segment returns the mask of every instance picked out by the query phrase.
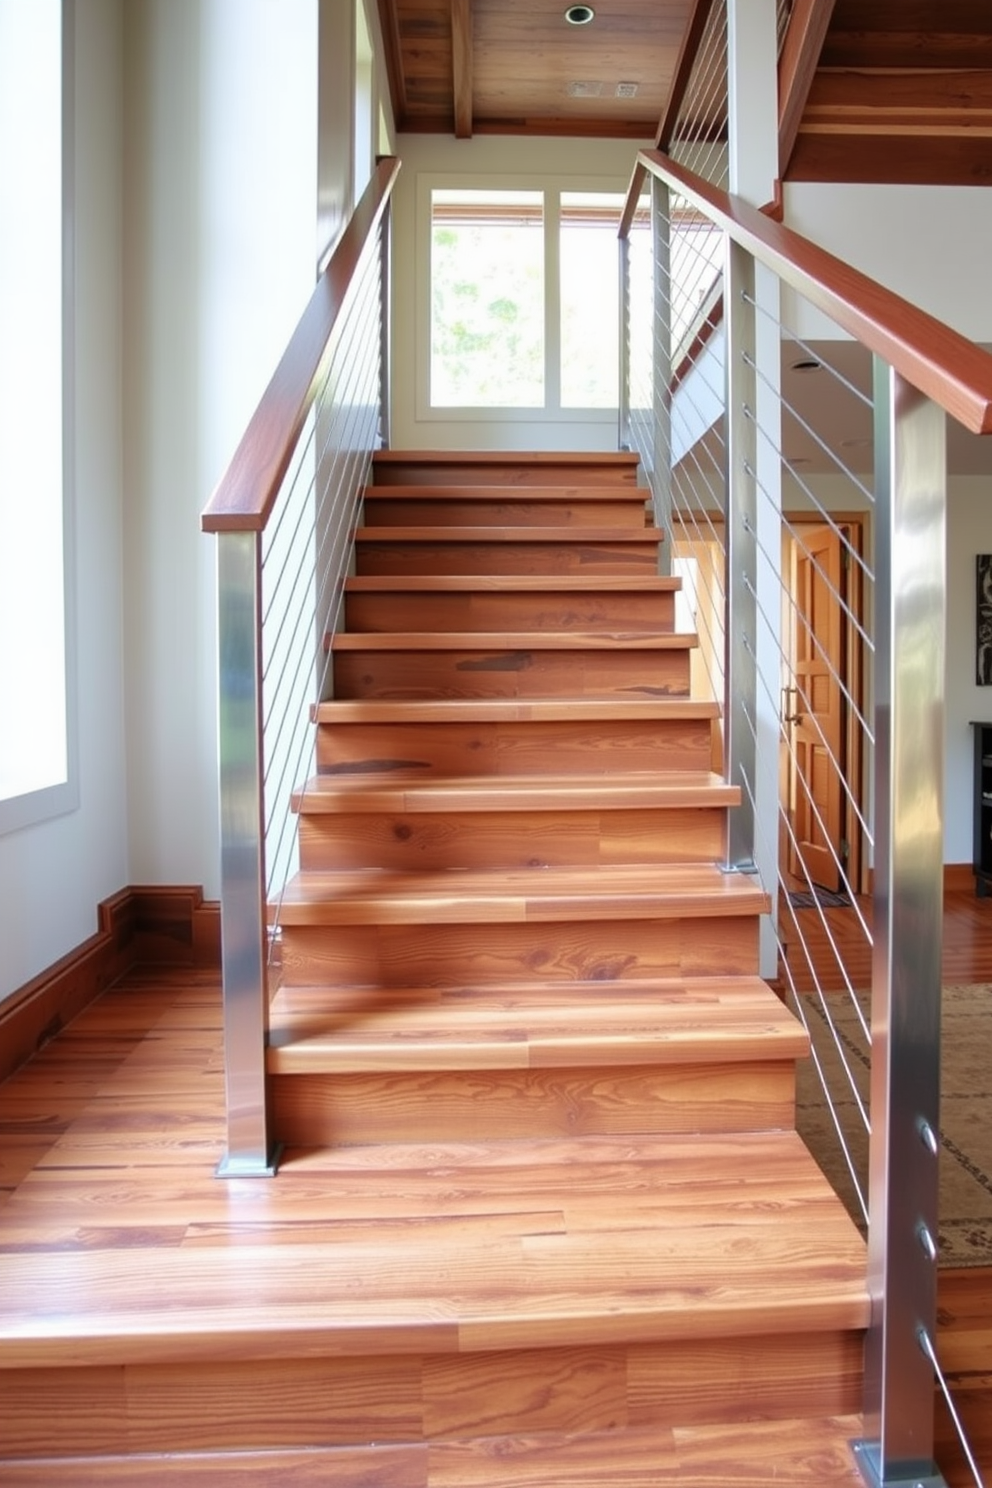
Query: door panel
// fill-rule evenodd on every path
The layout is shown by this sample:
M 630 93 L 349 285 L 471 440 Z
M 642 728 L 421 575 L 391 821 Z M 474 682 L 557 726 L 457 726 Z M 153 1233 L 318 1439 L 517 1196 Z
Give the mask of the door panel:
M 844 675 L 842 598 L 844 578 L 841 535 L 834 529 L 826 525 L 803 527 L 801 540 L 792 543 L 791 584 L 796 608 L 793 617 L 793 686 L 787 689 L 790 769 L 789 792 L 792 827 L 788 859 L 789 873 L 833 891 L 840 890 L 843 855 L 844 815 L 841 777 L 845 768 L 846 710 L 841 680 Z

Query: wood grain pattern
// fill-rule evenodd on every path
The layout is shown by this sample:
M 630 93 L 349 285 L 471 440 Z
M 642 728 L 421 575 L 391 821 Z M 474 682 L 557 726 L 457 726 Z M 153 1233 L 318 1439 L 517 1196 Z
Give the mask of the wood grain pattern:
M 460 575 L 457 587 L 431 589 L 409 587 L 405 576 L 351 580 L 346 585 L 345 623 L 348 629 L 365 633 L 418 630 L 471 632 L 565 631 L 671 631 L 674 625 L 674 594 L 670 590 L 644 588 L 593 589 L 588 583 L 575 584 L 575 576 L 561 576 L 558 580 L 545 580 L 543 588 L 533 582 L 533 576 L 519 576 L 498 586 L 472 588 Z M 559 587 L 561 577 L 572 580 L 568 588 Z M 522 581 L 530 577 L 532 582 L 525 588 Z M 477 576 L 481 581 L 494 576 Z
M 469 779 L 531 773 L 550 778 L 558 773 L 615 774 L 622 770 L 709 769 L 711 754 L 711 735 L 717 719 L 716 704 L 669 698 L 633 701 L 628 699 L 554 701 L 513 699 L 405 701 L 334 701 L 318 708 L 317 768 L 340 775 L 358 774 L 419 779 L 435 772 Z

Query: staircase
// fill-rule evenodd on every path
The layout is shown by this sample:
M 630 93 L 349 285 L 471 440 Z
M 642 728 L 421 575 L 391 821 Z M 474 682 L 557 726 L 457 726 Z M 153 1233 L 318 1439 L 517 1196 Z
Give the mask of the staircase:
M 347 594 L 346 630 L 333 639 L 334 698 L 317 709 L 319 773 L 298 796 L 301 868 L 280 904 L 281 982 L 272 1004 L 269 1067 L 275 1134 L 286 1148 L 284 1175 L 319 1168 L 351 1247 L 324 1341 L 357 1398 L 397 1397 L 395 1420 L 367 1427 L 358 1404 L 353 1438 L 335 1443 L 370 1476 L 319 1481 L 444 1485 L 860 1482 L 847 1450 L 861 1398 L 861 1332 L 867 1321 L 864 1245 L 793 1130 L 795 1060 L 806 1053 L 803 1032 L 757 973 L 758 918 L 769 902 L 756 882 L 718 867 L 737 793 L 711 771 L 718 709 L 689 697 L 691 636 L 674 632 L 674 581 L 657 575 L 660 534 L 648 524 L 631 457 L 413 456 L 378 454 Z M 416 1446 L 412 1477 L 395 1464 Z

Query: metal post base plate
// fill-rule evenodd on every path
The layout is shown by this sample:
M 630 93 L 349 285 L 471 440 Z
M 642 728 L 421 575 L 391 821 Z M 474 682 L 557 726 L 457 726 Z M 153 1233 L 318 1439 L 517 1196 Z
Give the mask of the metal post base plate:
M 863 1478 L 870 1488 L 947 1488 L 946 1481 L 933 1463 L 919 1464 L 916 1468 L 912 1463 L 901 1467 L 898 1476 L 882 1476 L 879 1463 L 879 1447 L 876 1442 L 858 1441 L 852 1442 L 852 1450 Z
M 219 1178 L 253 1178 L 258 1177 L 271 1178 L 276 1175 L 283 1150 L 283 1144 L 277 1144 L 267 1160 L 263 1161 L 252 1159 L 233 1157 L 229 1154 L 225 1155 L 215 1170 L 215 1176 Z

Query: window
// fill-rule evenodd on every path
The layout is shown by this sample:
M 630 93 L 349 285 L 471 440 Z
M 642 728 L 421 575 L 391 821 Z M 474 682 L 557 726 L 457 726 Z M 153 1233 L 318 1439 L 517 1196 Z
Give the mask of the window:
M 61 0 L 0 0 L 0 193 L 7 227 L 0 239 L 0 533 L 0 830 L 12 830 L 72 808 L 75 802 L 70 765 L 70 717 L 67 655 L 65 455 L 63 376 L 66 299 L 63 293 L 63 21 Z
M 616 408 L 618 404 L 618 224 L 623 205 L 622 196 L 562 191 L 560 199 L 559 236 L 561 372 L 561 401 L 563 408 Z
M 618 226 L 623 203 L 623 193 L 567 190 L 545 184 L 538 188 L 473 188 L 435 185 L 429 188 L 430 236 L 429 389 L 428 410 L 465 410 L 476 414 L 508 409 L 576 417 L 595 411 L 614 416 L 618 405 Z
M 536 407 L 544 404 L 544 217 L 542 192 L 435 190 L 432 196 L 431 286 L 431 402 L 434 407 Z

